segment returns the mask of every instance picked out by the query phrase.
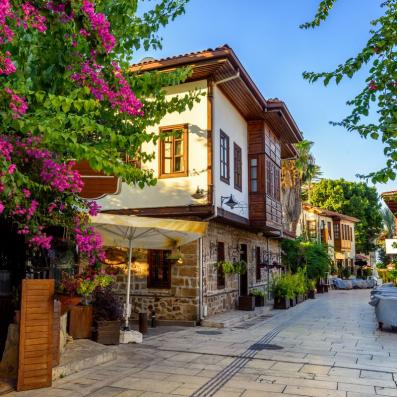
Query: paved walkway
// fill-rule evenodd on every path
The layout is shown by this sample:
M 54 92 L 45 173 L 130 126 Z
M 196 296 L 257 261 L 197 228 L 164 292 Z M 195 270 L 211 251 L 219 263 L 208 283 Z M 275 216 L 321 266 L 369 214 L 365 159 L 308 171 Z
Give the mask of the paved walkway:
M 17 393 L 17 397 L 77 397 L 81 396 L 100 397 L 144 397 L 181 396 L 252 397 L 256 396 L 275 397 L 310 396 L 317 397 L 348 397 L 397 396 L 397 333 L 376 331 L 376 324 L 372 307 L 368 305 L 369 290 L 333 291 L 314 300 L 307 301 L 287 311 L 277 311 L 272 318 L 247 323 L 246 327 L 227 328 L 220 330 L 199 327 L 179 330 L 147 339 L 143 345 L 119 346 L 119 357 L 116 361 L 56 381 L 51 389 Z

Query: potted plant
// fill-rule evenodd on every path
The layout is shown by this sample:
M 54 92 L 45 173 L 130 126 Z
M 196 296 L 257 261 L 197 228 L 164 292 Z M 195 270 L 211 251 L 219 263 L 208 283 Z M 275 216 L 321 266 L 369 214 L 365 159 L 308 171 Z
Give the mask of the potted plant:
M 296 298 L 296 303 L 298 304 L 304 301 L 304 297 L 306 293 L 307 289 L 305 279 L 305 271 L 302 269 L 298 269 L 298 271 L 294 276 L 293 274 L 294 282 L 294 291 Z
M 81 296 L 77 296 L 77 290 L 80 285 L 81 279 L 65 272 L 61 272 L 61 280 L 57 287 L 57 298 L 61 303 L 61 315 L 68 311 L 73 307 L 79 304 L 82 300 Z
M 263 290 L 255 289 L 251 291 L 251 295 L 254 296 L 255 300 L 255 306 L 258 307 L 263 307 L 265 304 L 265 293 Z
M 95 289 L 93 300 L 94 335 L 94 340 L 99 343 L 106 345 L 115 345 L 119 344 L 120 334 L 120 326 L 123 312 L 121 303 L 115 294 L 111 284 L 105 287 L 99 287 Z
M 274 279 L 273 281 L 272 288 L 274 299 L 274 309 L 289 309 L 291 301 L 294 297 L 293 289 L 293 285 L 291 281 L 291 276 L 288 274 L 286 274 L 281 276 Z
M 308 298 L 311 299 L 315 299 L 316 289 L 316 281 L 314 280 L 308 280 L 307 285 L 308 283 Z

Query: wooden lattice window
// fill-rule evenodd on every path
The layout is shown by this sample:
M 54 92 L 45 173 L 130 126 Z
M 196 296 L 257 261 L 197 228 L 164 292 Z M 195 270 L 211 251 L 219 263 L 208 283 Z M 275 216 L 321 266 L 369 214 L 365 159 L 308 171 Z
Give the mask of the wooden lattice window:
M 188 175 L 188 125 L 176 125 L 178 126 L 162 127 L 160 129 L 160 134 L 167 135 L 160 140 L 159 172 L 159 178 L 183 177 Z

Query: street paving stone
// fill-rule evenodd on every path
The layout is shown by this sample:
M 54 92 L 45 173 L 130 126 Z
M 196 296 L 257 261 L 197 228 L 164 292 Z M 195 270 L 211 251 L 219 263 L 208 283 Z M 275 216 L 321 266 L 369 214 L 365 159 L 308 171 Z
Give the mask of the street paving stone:
M 369 290 L 348 291 L 332 291 L 305 302 L 287 311 L 273 311 L 273 316 L 253 323 L 246 328 L 223 328 L 218 335 L 206 335 L 197 333 L 198 328 L 186 328 L 145 338 L 143 345 L 119 345 L 117 361 L 92 368 L 55 381 L 52 388 L 11 394 L 7 397 L 162 397 L 168 396 L 221 397 L 371 397 L 380 396 L 397 397 L 397 333 L 386 330 L 382 332 L 378 330 L 372 307 L 368 305 Z M 252 345 L 259 346 L 269 344 L 280 346 L 282 350 L 250 349 Z

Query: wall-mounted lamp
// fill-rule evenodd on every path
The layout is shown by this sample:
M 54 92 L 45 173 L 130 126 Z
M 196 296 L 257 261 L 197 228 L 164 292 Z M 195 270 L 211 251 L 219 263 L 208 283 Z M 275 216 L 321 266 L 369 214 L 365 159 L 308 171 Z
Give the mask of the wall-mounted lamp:
M 221 205 L 222 207 L 224 203 L 226 205 L 233 210 L 238 204 L 239 203 L 235 201 L 232 194 L 229 196 L 221 196 Z
M 196 192 L 191 195 L 192 198 L 197 199 L 201 199 L 205 197 L 206 195 L 206 193 L 204 189 L 200 188 L 200 186 L 197 186 Z

